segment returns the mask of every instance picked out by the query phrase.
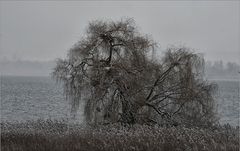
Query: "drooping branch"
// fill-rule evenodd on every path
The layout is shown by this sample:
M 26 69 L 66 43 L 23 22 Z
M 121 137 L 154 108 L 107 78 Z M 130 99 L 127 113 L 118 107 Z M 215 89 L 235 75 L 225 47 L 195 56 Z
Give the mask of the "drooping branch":
M 108 66 L 111 62 L 112 58 L 113 48 L 112 44 L 110 44 L 109 56 L 107 60 L 107 64 Z
M 174 64 L 171 66 L 157 78 L 154 83 L 151 89 L 150 90 L 149 94 L 147 96 L 146 101 L 150 101 L 149 100 L 151 96 L 154 91 L 155 87 L 160 83 L 162 82 L 158 82 L 164 80 L 165 78 L 168 74 L 176 65 Z

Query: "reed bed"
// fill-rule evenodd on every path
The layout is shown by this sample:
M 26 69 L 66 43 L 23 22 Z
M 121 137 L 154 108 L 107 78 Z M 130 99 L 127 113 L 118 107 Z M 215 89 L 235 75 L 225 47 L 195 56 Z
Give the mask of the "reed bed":
M 173 127 L 165 127 L 141 125 L 129 125 L 125 126 L 118 124 L 94 126 L 87 126 L 83 124 L 76 124 L 72 123 L 70 124 L 63 120 L 62 121 L 44 120 L 40 120 L 36 121 L 30 121 L 22 123 L 20 122 L 11 123 L 3 122 L 1 124 L 1 151 L 173 151 L 239 151 L 239 127 L 232 127 L 228 125 L 221 126 L 217 126 L 210 128 L 201 128 L 195 127 L 193 128 L 181 126 Z

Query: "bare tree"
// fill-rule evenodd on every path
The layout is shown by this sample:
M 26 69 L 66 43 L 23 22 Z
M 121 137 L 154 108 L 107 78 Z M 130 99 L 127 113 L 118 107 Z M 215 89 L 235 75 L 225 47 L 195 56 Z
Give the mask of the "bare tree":
M 112 22 L 94 21 L 89 24 L 85 37 L 81 40 L 69 51 L 68 56 L 65 60 L 59 59 L 53 73 L 54 77 L 64 83 L 66 95 L 72 102 L 73 112 L 77 109 L 80 101 L 84 102 L 85 116 L 87 123 L 108 123 L 119 122 L 131 124 L 137 123 L 146 124 L 154 123 L 158 124 L 175 122 L 187 124 L 197 120 L 201 124 L 213 121 L 214 117 L 213 110 L 213 100 L 212 93 L 215 87 L 202 79 L 204 63 L 204 59 L 187 48 L 176 48 L 172 47 L 167 50 L 164 56 L 161 60 L 156 60 L 151 58 L 152 54 L 156 48 L 156 44 L 147 36 L 142 35 L 138 32 L 133 19 L 127 19 L 116 22 Z

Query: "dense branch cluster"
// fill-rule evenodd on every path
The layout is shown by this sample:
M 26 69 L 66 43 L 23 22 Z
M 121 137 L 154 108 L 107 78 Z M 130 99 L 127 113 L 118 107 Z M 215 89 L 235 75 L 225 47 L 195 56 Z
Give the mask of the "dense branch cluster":
M 154 42 L 147 37 L 142 35 L 138 32 L 132 19 L 128 19 L 117 22 L 108 22 L 96 21 L 89 24 L 85 37 L 81 40 L 69 51 L 68 58 L 64 60 L 59 59 L 53 73 L 54 77 L 63 82 L 66 94 L 72 104 L 74 112 L 77 108 L 81 100 L 84 105 L 86 122 L 98 124 L 101 123 L 111 123 L 118 122 L 132 124 L 136 123 L 145 124 L 203 124 L 212 123 L 214 119 L 213 108 L 213 100 L 212 93 L 215 87 L 202 79 L 204 61 L 202 57 L 194 53 L 189 49 L 184 47 L 180 48 L 173 47 L 168 49 L 162 59 L 157 61 L 148 56 L 153 53 L 156 46 Z

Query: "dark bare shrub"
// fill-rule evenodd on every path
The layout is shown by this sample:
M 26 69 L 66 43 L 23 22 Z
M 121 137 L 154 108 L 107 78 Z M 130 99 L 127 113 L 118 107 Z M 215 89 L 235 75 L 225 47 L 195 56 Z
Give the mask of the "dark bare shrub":
M 207 82 L 203 80 L 203 72 L 204 60 L 201 56 L 194 53 L 189 49 L 184 47 L 180 48 L 169 48 L 161 60 L 155 60 L 150 57 L 156 48 L 156 44 L 148 37 L 140 34 L 136 28 L 134 21 L 131 19 L 127 19 L 116 22 L 111 22 L 95 21 L 90 23 L 85 35 L 69 52 L 66 60 L 59 59 L 53 73 L 53 76 L 64 83 L 65 92 L 67 97 L 72 102 L 73 112 L 78 108 L 81 101 L 84 105 L 86 122 L 95 124 L 98 123 L 112 123 L 119 122 L 131 124 L 137 123 L 144 124 L 167 124 L 174 125 L 178 124 L 197 125 L 201 126 L 213 123 L 214 119 L 212 93 L 215 87 Z

